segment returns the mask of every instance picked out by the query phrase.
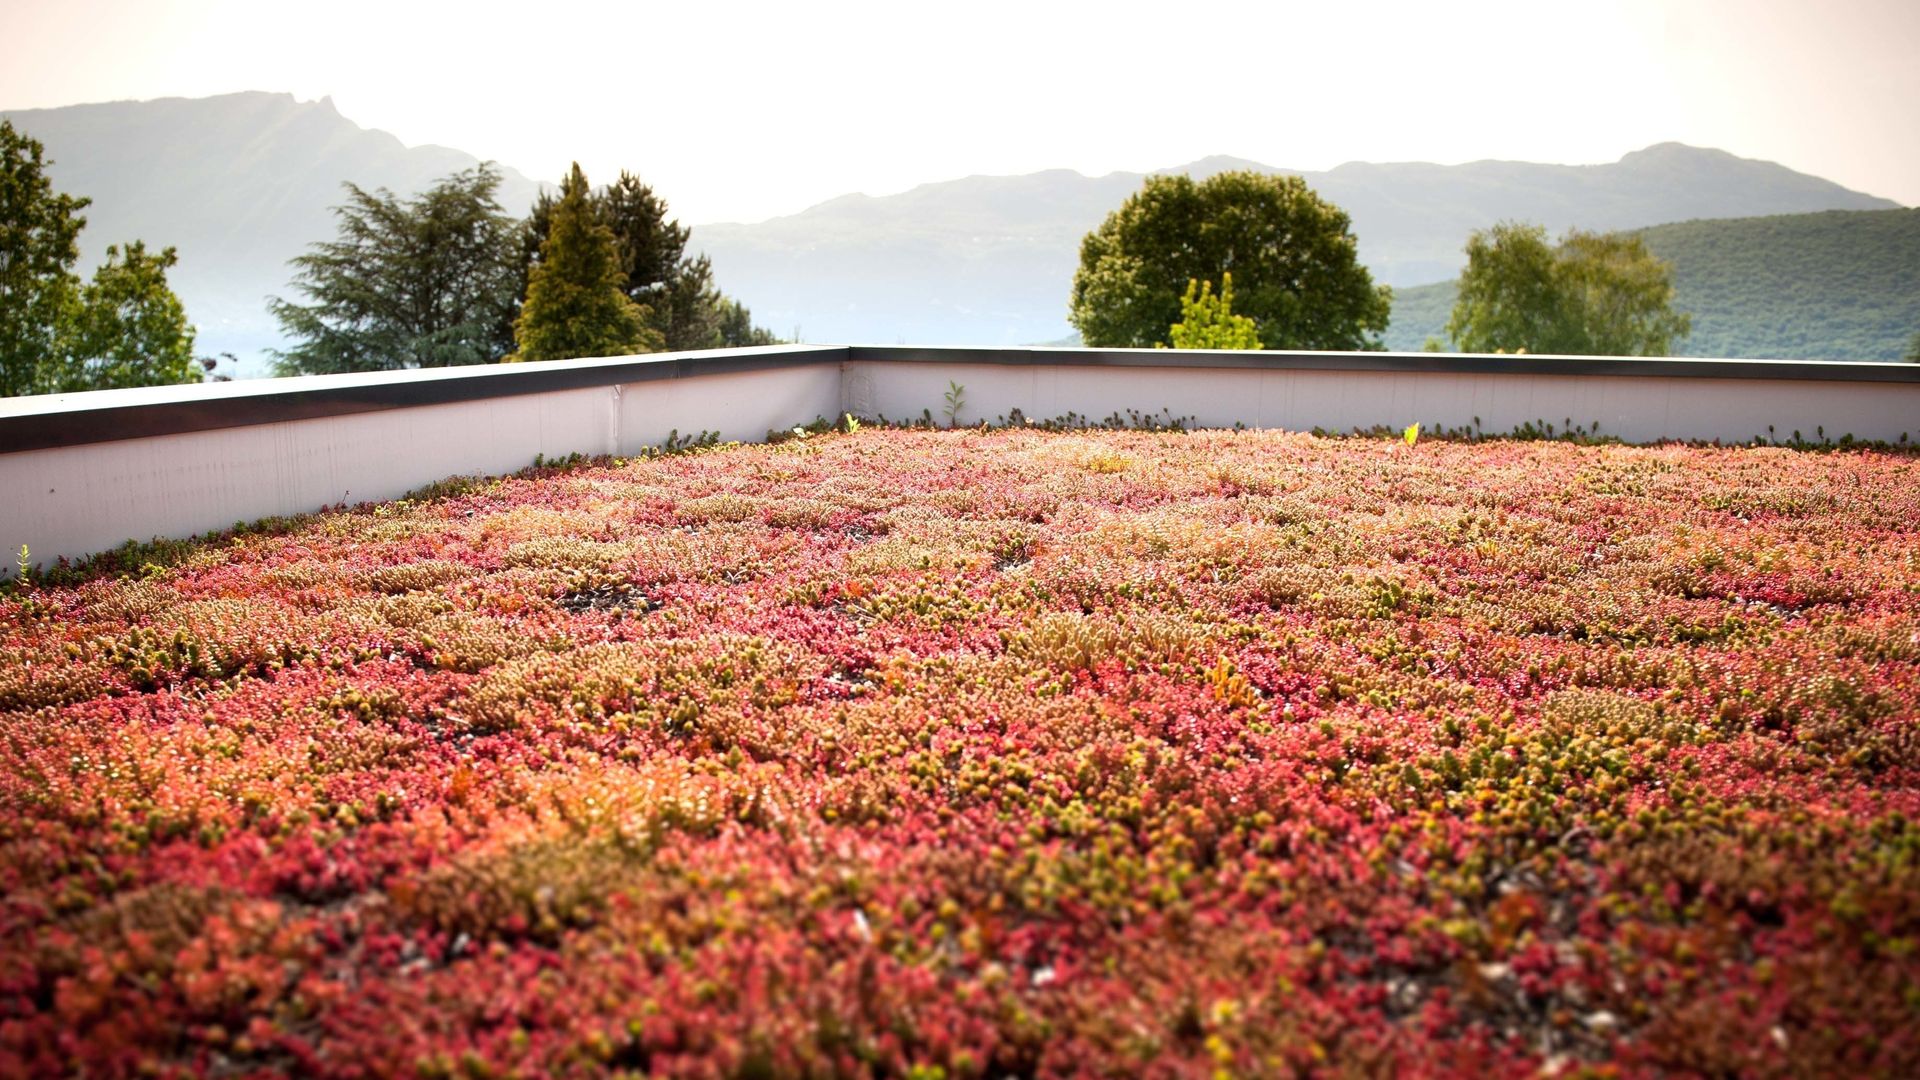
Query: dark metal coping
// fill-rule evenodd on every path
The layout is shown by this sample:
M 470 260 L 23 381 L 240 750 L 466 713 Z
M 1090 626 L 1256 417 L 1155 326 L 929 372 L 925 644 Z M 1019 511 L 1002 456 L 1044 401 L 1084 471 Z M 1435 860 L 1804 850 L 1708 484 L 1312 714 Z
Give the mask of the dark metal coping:
M 1242 352 L 1018 347 L 790 346 L 517 365 L 496 365 L 87 393 L 51 397 L 42 406 L 8 412 L 0 403 L 0 454 L 610 385 L 851 362 L 986 364 L 1024 366 L 1330 371 L 1663 377 L 1920 384 L 1920 365 L 1845 362 L 1384 353 Z
M 1170 350 L 1143 349 L 919 347 L 915 346 L 849 346 L 850 361 L 963 363 L 1013 365 L 1361 371 L 1440 374 L 1506 374 L 1761 379 L 1767 380 L 1920 383 L 1920 364 L 1829 361 L 1666 358 L 1428 353 Z
M 51 398 L 45 410 L 0 415 L 0 453 L 92 444 L 149 437 L 631 383 L 842 363 L 846 349 L 797 347 L 774 350 L 717 350 L 710 353 L 433 369 L 278 380 L 244 380 L 230 383 L 75 394 Z

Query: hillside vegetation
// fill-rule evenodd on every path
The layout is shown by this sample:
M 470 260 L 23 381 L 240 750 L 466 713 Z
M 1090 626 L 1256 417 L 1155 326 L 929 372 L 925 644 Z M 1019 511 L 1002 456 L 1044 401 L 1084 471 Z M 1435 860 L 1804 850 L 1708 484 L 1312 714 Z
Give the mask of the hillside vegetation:
M 1920 209 L 1837 211 L 1712 221 L 1698 220 L 1638 229 L 1653 253 L 1673 264 L 1677 309 L 1693 314 L 1693 331 L 1679 349 L 1678 355 L 1783 359 L 1899 360 L 1920 325 Z M 1395 291 L 1393 318 L 1385 340 L 1391 350 L 1417 350 L 1428 336 L 1444 338 L 1455 286 L 1448 281 Z

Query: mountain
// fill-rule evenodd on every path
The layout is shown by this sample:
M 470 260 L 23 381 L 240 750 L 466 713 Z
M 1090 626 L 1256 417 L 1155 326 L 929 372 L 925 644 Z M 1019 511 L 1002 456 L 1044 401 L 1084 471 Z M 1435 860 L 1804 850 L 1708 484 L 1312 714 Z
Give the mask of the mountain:
M 1900 360 L 1920 327 L 1920 209 L 1882 211 L 1830 212 L 1723 220 L 1698 220 L 1639 229 L 1650 251 L 1673 265 L 1676 309 L 1693 314 L 1693 332 L 1681 345 L 1680 356 L 1887 361 Z M 1442 339 L 1455 294 L 1452 281 L 1397 291 L 1386 343 L 1390 349 L 1418 350 L 1429 335 Z
M 57 191 L 91 197 L 78 272 L 89 276 L 109 245 L 139 238 L 151 247 L 178 247 L 181 262 L 168 276 L 200 331 L 196 345 L 202 353 L 232 352 L 242 358 L 242 374 L 264 374 L 266 349 L 282 344 L 278 326 L 265 309 L 268 295 L 292 296 L 288 260 L 337 232 L 331 208 L 343 201 L 343 181 L 411 195 L 439 178 L 479 163 L 471 154 L 439 146 L 407 147 L 389 133 L 364 129 L 339 115 L 330 99 L 303 103 L 286 94 L 251 92 L 207 98 L 120 102 L 0 113 L 44 146 L 53 163 L 48 172 Z M 498 197 L 509 213 L 524 214 L 540 187 L 511 169 L 503 169 Z
M 763 224 L 711 224 L 695 228 L 692 245 L 708 252 L 729 290 L 747 299 L 760 321 L 781 331 L 797 325 L 808 340 L 996 344 L 1057 340 L 1070 331 L 1064 316 L 1081 238 L 1143 183 L 1144 174 L 1119 172 L 1095 178 L 1057 170 L 1013 177 L 978 176 L 926 185 L 890 197 L 845 196 Z M 1380 282 L 1402 286 L 1453 276 L 1463 262 L 1462 248 L 1469 232 L 1506 218 L 1540 222 L 1556 233 L 1570 226 L 1608 230 L 1684 220 L 1837 209 L 1886 209 L 1899 205 L 1767 162 L 1668 142 L 1629 154 L 1611 165 L 1575 166 L 1488 161 L 1460 165 L 1348 163 L 1326 172 L 1301 172 L 1218 156 L 1166 171 L 1202 177 L 1232 168 L 1295 174 L 1351 215 L 1362 258 Z
M 283 343 L 264 303 L 269 295 L 292 296 L 288 260 L 334 234 L 342 181 L 409 194 L 478 160 L 464 152 L 437 146 L 406 147 L 390 134 L 364 129 L 339 115 L 329 99 L 304 104 L 285 94 L 243 93 L 209 98 L 122 102 L 0 113 L 46 145 L 57 189 L 91 197 L 80 271 L 90 275 L 106 245 L 135 238 L 180 249 L 180 264 L 169 276 L 200 329 L 201 352 L 236 352 L 249 375 L 265 371 L 265 350 Z M 1119 172 L 1096 178 L 1056 169 L 1022 176 L 961 178 L 885 197 L 849 195 L 758 224 L 713 224 L 696 227 L 690 247 L 711 255 L 718 284 L 752 308 L 757 324 L 817 341 L 1012 344 L 1059 340 L 1070 332 L 1064 316 L 1081 238 L 1141 185 L 1144 174 Z M 1352 215 L 1362 257 L 1380 281 L 1401 286 L 1453 276 L 1468 232 L 1508 217 L 1536 221 L 1552 230 L 1632 228 L 1679 220 L 1896 206 L 1775 164 L 1664 143 L 1602 166 L 1571 166 L 1488 161 L 1460 165 L 1352 163 L 1299 176 Z M 509 213 L 525 213 L 540 186 L 505 168 L 499 198 Z M 1169 171 L 1204 177 L 1228 169 L 1292 172 L 1241 159 L 1213 156 Z

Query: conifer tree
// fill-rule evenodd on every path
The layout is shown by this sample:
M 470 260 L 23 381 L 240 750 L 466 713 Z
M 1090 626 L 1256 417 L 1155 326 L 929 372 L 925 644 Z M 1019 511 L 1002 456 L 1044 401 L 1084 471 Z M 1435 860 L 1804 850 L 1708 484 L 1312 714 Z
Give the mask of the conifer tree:
M 686 351 L 774 341 L 774 336 L 763 328 L 736 325 L 738 314 L 746 310 L 723 294 L 715 283 L 710 259 L 703 254 L 688 255 L 686 249 L 692 230 L 668 216 L 668 203 L 636 175 L 623 169 L 618 180 L 588 198 L 600 221 L 613 231 L 617 259 L 625 276 L 624 291 L 629 298 L 650 310 L 650 326 L 662 335 L 666 351 Z M 542 247 L 551 230 L 556 197 L 543 191 L 538 197 L 520 228 L 518 303 L 523 304 L 532 270 L 540 264 Z
M 660 350 L 665 342 L 651 326 L 651 311 L 626 296 L 627 277 L 621 266 L 614 235 L 595 210 L 582 169 L 575 163 L 563 184 L 561 198 L 553 205 L 549 233 L 541 246 L 539 261 L 530 272 L 526 301 L 514 326 L 518 350 L 513 359 L 525 361 L 628 354 Z
M 1231 309 L 1233 296 L 1231 273 L 1223 273 L 1221 292 L 1216 296 L 1211 293 L 1211 282 L 1191 279 L 1181 301 L 1183 320 L 1171 326 L 1169 333 L 1174 349 L 1220 349 L 1257 350 L 1263 347 L 1255 321 L 1248 317 L 1234 314 Z
M 518 268 L 513 247 L 516 225 L 495 200 L 501 173 L 489 163 L 448 175 L 413 197 L 403 198 L 384 188 L 369 192 L 348 182 L 348 202 L 333 209 L 339 222 L 337 239 L 314 244 L 291 264 L 299 269 L 293 285 L 311 302 L 303 304 L 275 298 L 269 305 L 294 345 L 280 354 L 276 367 L 280 374 L 316 374 L 495 363 L 512 350 L 511 315 Z

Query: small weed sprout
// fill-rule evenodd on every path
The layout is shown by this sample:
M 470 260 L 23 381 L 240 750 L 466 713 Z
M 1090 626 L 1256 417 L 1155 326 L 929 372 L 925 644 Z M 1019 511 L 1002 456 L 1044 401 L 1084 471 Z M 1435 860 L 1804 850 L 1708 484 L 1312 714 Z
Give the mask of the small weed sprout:
M 950 379 L 949 387 L 944 396 L 944 412 L 949 428 L 957 427 L 957 418 L 965 404 L 965 387 Z

